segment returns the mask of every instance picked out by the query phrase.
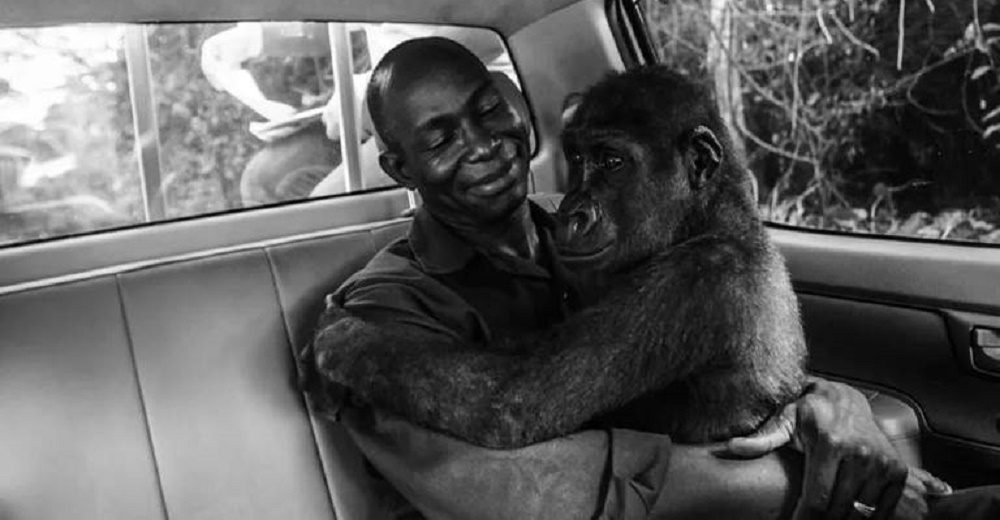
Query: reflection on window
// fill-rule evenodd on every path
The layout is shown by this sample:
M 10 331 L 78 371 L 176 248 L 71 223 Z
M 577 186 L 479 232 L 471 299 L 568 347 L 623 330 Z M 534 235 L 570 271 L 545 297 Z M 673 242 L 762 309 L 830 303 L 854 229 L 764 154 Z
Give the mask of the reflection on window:
M 372 67 L 389 49 L 410 38 L 433 35 L 455 39 L 480 56 L 489 67 L 517 79 L 502 41 L 495 33 L 482 29 L 424 25 L 290 22 L 141 25 L 84 25 L 0 30 L 0 142 L 0 244 L 55 237 L 158 220 L 194 216 L 391 186 L 395 184 L 378 166 L 378 152 L 362 102 Z
M 243 204 L 264 204 L 275 201 L 342 193 L 346 191 L 350 176 L 342 156 L 352 152 L 344 148 L 341 136 L 342 110 L 339 97 L 331 95 L 336 83 L 330 59 L 330 25 L 315 23 L 241 25 L 207 43 L 203 56 L 224 55 L 226 51 L 210 49 L 216 45 L 227 45 L 228 52 L 244 43 L 248 49 L 206 68 L 206 73 L 214 82 L 263 116 L 266 121 L 250 124 L 253 135 L 270 144 L 249 163 L 243 179 Z M 373 68 L 389 50 L 407 40 L 428 36 L 442 36 L 462 43 L 482 59 L 490 69 L 506 73 L 517 82 L 504 44 L 495 33 L 482 29 L 433 25 L 376 23 L 372 24 L 346 24 L 350 47 L 351 95 L 353 99 L 354 122 L 359 143 L 357 150 L 357 180 L 363 190 L 396 184 L 378 166 L 378 151 L 363 104 L 365 90 Z M 274 103 L 282 97 L 253 88 L 253 82 L 242 78 L 238 66 L 224 66 L 226 60 L 233 65 L 248 52 L 259 58 L 268 52 L 280 56 L 320 55 L 323 59 L 312 68 L 323 77 L 314 83 L 320 87 L 308 94 L 309 103 L 291 104 Z M 262 78 L 275 78 L 275 74 L 267 72 L 253 75 Z M 225 74 L 210 72 L 215 67 L 227 69 Z
M 745 152 L 758 183 L 759 201 L 763 215 L 774 222 L 849 232 L 1000 243 L 1000 69 L 1000 4 L 983 2 L 885 2 L 770 0 L 723 2 L 645 0 L 648 21 L 665 63 L 713 84 L 725 119 Z

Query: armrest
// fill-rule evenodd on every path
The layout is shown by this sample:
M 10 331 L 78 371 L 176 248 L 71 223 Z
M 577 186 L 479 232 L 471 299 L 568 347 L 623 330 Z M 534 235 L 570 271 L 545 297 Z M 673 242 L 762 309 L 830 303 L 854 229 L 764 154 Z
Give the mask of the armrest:
M 875 390 L 856 386 L 868 399 L 878 425 L 886 435 L 904 461 L 911 467 L 922 467 L 920 422 L 914 408 L 898 398 Z

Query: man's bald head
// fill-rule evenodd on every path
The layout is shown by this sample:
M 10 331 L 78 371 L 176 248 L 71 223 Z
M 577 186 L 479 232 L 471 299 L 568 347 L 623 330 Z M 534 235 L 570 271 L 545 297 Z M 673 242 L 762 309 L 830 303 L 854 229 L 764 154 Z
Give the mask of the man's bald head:
M 389 148 L 394 148 L 396 143 L 392 119 L 387 116 L 387 100 L 402 88 L 414 85 L 422 79 L 431 75 L 458 72 L 481 74 L 486 78 L 489 74 L 484 64 L 470 51 L 455 41 L 439 37 L 427 37 L 407 41 L 390 50 L 376 66 L 372 74 L 366 93 L 366 102 L 375 132 Z

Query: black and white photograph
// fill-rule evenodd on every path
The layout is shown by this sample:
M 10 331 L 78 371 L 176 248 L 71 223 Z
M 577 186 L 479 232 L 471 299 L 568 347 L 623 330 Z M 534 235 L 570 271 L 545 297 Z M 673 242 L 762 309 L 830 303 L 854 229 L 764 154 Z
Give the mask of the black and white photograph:
M 0 7 L 0 520 L 1000 520 L 1000 0 L 2 0 Z

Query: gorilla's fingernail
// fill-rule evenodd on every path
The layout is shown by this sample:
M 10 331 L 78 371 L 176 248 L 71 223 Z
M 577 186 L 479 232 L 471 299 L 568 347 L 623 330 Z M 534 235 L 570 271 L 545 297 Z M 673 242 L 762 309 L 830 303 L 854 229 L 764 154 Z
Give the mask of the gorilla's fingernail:
M 953 493 L 953 490 L 951 486 L 945 482 L 936 478 L 931 481 L 929 486 L 928 493 L 936 495 L 947 495 Z

